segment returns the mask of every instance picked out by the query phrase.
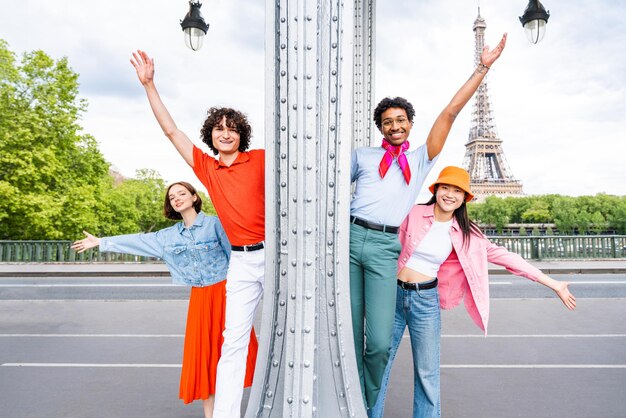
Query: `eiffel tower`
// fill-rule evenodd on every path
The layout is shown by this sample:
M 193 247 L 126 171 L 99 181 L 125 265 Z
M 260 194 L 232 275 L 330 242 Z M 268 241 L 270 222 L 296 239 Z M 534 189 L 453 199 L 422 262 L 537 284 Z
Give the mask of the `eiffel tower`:
M 520 181 L 515 179 L 507 162 L 502 147 L 502 141 L 497 135 L 486 77 L 476 92 L 473 106 L 471 123 L 463 166 L 470 174 L 471 188 L 475 196 L 475 200 L 482 201 L 489 195 L 510 196 L 519 196 L 523 195 L 522 185 Z M 480 6 L 473 27 L 475 34 L 475 64 L 478 65 L 484 45 L 484 35 L 486 27 L 486 22 L 480 15 Z

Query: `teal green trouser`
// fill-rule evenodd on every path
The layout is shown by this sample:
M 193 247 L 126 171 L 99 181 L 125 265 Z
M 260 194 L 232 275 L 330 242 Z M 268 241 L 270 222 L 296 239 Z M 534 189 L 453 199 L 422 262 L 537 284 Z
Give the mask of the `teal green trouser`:
M 389 350 L 391 342 L 395 310 L 397 270 L 397 262 L 401 248 L 397 235 L 367 229 L 351 223 L 350 236 L 350 287 L 352 318 L 356 357 L 361 386 L 367 406 L 372 407 L 376 402 L 389 356 Z

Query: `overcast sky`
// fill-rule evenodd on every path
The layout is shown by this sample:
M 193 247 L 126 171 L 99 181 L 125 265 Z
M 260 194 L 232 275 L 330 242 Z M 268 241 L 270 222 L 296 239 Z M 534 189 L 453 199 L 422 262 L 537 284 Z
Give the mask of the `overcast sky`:
M 73 69 L 80 74 L 80 95 L 90 103 L 82 122 L 85 131 L 95 136 L 107 160 L 128 177 L 139 168 L 157 169 L 167 181 L 187 180 L 199 185 L 194 175 L 163 136 L 150 111 L 145 95 L 129 62 L 132 51 L 140 47 L 155 57 L 157 87 L 179 127 L 199 145 L 199 130 L 209 106 L 228 105 L 247 112 L 253 127 L 253 148 L 264 147 L 264 0 L 205 0 L 201 11 L 210 27 L 202 49 L 196 53 L 185 48 L 179 23 L 189 7 L 186 0 L 115 0 L 99 1 L 57 0 L 48 2 L 0 0 L 0 35 L 17 54 L 39 48 L 55 58 L 67 56 Z M 518 19 L 527 4 L 526 0 L 503 1 L 481 0 L 481 14 L 487 22 L 486 44 L 495 45 L 504 31 L 509 34 L 507 47 L 488 77 L 498 134 L 514 176 L 523 182 L 526 194 L 560 193 L 570 195 L 605 193 L 626 195 L 626 53 L 626 0 L 597 0 L 593 2 L 550 0 L 543 2 L 551 14 L 544 40 L 536 46 L 527 41 Z M 412 146 L 422 144 L 436 116 L 473 71 L 474 34 L 471 27 L 477 15 L 477 2 L 468 0 L 423 0 L 377 1 L 376 101 L 386 96 L 402 95 L 414 103 L 417 112 L 411 136 Z M 462 165 L 469 128 L 470 102 L 456 121 L 438 163 L 428 180 L 429 185 L 444 165 Z

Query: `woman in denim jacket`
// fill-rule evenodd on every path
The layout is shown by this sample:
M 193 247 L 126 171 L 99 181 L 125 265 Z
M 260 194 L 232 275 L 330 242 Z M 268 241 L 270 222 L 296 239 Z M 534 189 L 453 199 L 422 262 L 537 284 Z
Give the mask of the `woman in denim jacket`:
M 170 227 L 151 233 L 133 234 L 99 238 L 85 232 L 87 238 L 75 242 L 71 247 L 79 253 L 99 245 L 102 252 L 115 252 L 162 258 L 167 265 L 175 284 L 191 286 L 186 328 L 179 396 L 186 404 L 202 398 L 205 417 L 212 417 L 216 381 L 216 370 L 223 340 L 222 333 L 224 329 L 226 294 L 225 281 L 230 255 L 230 245 L 218 217 L 208 216 L 201 212 L 202 200 L 193 186 L 185 182 L 178 182 L 169 186 L 165 194 L 164 210 L 165 218 L 182 221 Z M 244 386 L 250 386 L 252 382 L 258 345 L 253 329 L 250 337 Z
M 369 417 L 382 418 L 388 382 L 393 362 L 406 327 L 409 328 L 414 367 L 414 384 L 413 417 L 440 417 L 440 343 L 441 329 L 440 308 L 450 309 L 456 306 L 463 300 L 470 317 L 486 334 L 489 316 L 488 262 L 503 266 L 512 273 L 540 283 L 553 290 L 569 310 L 574 310 L 576 305 L 574 296 L 569 292 L 568 283 L 552 279 L 517 255 L 490 242 L 467 216 L 466 202 L 473 200 L 468 172 L 461 168 L 449 166 L 443 169 L 437 181 L 428 188 L 434 194 L 428 203 L 420 205 L 415 205 L 400 227 L 399 238 L 402 248 L 398 262 L 398 280 L 394 330 L 390 353 L 377 403 L 369 412 Z

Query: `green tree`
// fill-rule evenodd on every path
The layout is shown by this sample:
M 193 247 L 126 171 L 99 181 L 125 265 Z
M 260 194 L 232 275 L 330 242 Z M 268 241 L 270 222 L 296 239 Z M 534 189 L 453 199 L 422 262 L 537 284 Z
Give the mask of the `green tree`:
M 19 64 L 5 41 L 0 40 L 0 145 L 0 191 L 2 199 L 0 206 L 0 239 L 59 239 L 76 232 L 75 218 L 86 206 L 97 206 L 95 192 L 108 175 L 108 164 L 98 149 L 94 138 L 82 132 L 78 121 L 87 104 L 78 97 L 78 75 L 70 67 L 66 58 L 54 60 L 41 51 L 25 53 Z
M 546 223 L 552 220 L 552 217 L 549 208 L 548 202 L 539 199 L 535 199 L 527 209 L 523 213 L 521 216 L 522 221 L 526 223 Z
M 510 223 L 523 223 L 524 221 L 522 218 L 523 213 L 528 210 L 536 199 L 536 197 L 532 196 L 526 196 L 522 197 L 508 197 L 503 200 L 509 206 L 510 210 Z
M 174 222 L 164 219 L 163 208 L 166 185 L 159 173 L 153 170 L 144 169 L 137 171 L 135 179 L 127 180 L 122 183 L 118 188 L 118 194 L 129 196 L 136 213 L 134 217 L 134 221 L 141 231 L 150 232 L 170 225 Z
M 598 194 L 597 197 L 600 206 L 599 210 L 607 222 L 607 229 L 614 229 L 617 233 L 626 234 L 626 228 L 624 228 L 624 224 L 626 221 L 625 213 L 624 213 L 626 202 L 626 196 L 618 196 L 602 194 Z
M 574 199 L 570 197 L 559 196 L 558 198 L 553 200 L 553 209 L 552 209 L 554 220 L 556 226 L 562 234 L 572 234 L 577 225 L 577 211 L 574 205 Z
M 592 221 L 591 220 L 592 215 L 588 212 L 584 206 L 580 204 L 580 199 L 575 204 L 576 217 L 575 218 L 575 224 L 579 234 L 583 235 L 588 233 L 590 229 Z
M 475 222 L 481 222 L 482 220 L 482 208 L 483 204 L 481 203 L 474 202 L 470 202 L 465 206 L 467 207 L 468 217 Z
M 626 196 L 622 196 L 617 199 L 614 206 L 607 216 L 608 229 L 609 228 L 615 229 L 618 234 L 626 234 Z
M 590 228 L 593 233 L 598 235 L 605 231 L 606 229 L 607 224 L 605 218 L 598 210 L 591 215 L 590 220 L 591 224 Z
M 481 216 L 480 220 L 482 223 L 494 226 L 498 233 L 502 233 L 503 228 L 510 222 L 511 206 L 501 198 L 494 196 L 488 196 L 482 206 Z
M 78 97 L 78 75 L 70 68 L 67 58 L 54 60 L 41 51 L 25 53 L 19 63 L 5 41 L 0 41 L 0 239 L 77 239 L 84 230 L 103 235 L 114 235 L 160 229 L 173 223 L 163 217 L 164 181 L 155 170 L 139 170 L 134 179 L 127 179 L 116 185 L 109 172 L 109 165 L 99 150 L 95 139 L 82 131 L 79 121 L 86 108 L 86 101 Z M 207 213 L 215 213 L 206 196 L 204 208 Z
M 571 197 L 552 194 L 548 195 L 501 199 L 497 201 L 497 197 L 490 197 L 483 203 L 473 203 L 467 206 L 470 217 L 484 225 L 490 225 L 500 229 L 499 225 L 508 217 L 508 223 L 554 223 L 559 230 L 560 234 L 586 233 L 590 231 L 597 233 L 601 233 L 605 231 L 614 231 L 619 234 L 626 234 L 626 196 L 617 196 L 600 193 L 594 196 L 587 196 Z M 554 235 L 553 227 L 546 228 L 546 235 Z

